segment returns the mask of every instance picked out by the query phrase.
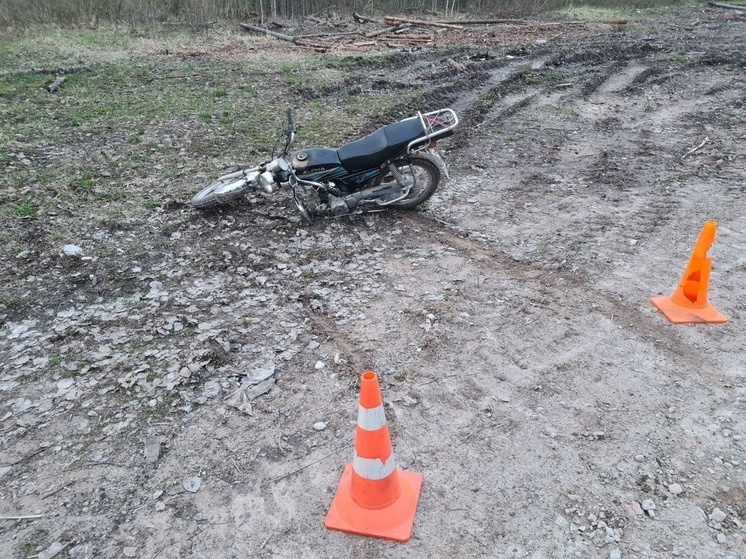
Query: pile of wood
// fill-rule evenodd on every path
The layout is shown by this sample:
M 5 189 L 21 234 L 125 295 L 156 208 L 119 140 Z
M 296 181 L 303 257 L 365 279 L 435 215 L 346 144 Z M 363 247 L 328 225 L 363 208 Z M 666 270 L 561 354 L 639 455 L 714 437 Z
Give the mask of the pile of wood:
M 333 49 L 356 50 L 362 51 L 372 48 L 384 47 L 389 48 L 435 47 L 437 35 L 447 29 L 458 30 L 465 29 L 461 25 L 387 16 L 382 20 L 371 19 L 356 13 L 352 16 L 358 24 L 377 24 L 380 29 L 368 30 L 362 27 L 354 31 L 339 32 L 333 31 L 295 36 L 240 22 L 241 27 L 249 31 L 263 34 L 292 43 L 299 47 L 313 50 L 319 52 L 326 52 Z M 431 29 L 436 27 L 437 31 Z
M 358 27 L 352 31 L 338 31 L 342 25 L 319 18 L 305 18 L 316 24 L 331 28 L 328 32 L 298 35 L 292 35 L 245 23 L 238 24 L 245 30 L 266 35 L 292 43 L 298 47 L 324 53 L 333 50 L 364 51 L 373 48 L 384 48 L 410 50 L 416 48 L 432 48 L 436 46 L 436 39 L 447 39 L 447 33 L 468 34 L 467 26 L 486 26 L 498 24 L 508 24 L 514 26 L 530 26 L 529 21 L 513 19 L 466 20 L 460 21 L 434 21 L 391 16 L 385 16 L 382 21 L 354 13 L 353 18 Z M 581 22 L 553 23 L 534 24 L 537 27 L 585 25 Z M 603 21 L 602 23 L 616 25 L 627 25 L 626 20 Z M 282 28 L 278 23 L 275 27 Z

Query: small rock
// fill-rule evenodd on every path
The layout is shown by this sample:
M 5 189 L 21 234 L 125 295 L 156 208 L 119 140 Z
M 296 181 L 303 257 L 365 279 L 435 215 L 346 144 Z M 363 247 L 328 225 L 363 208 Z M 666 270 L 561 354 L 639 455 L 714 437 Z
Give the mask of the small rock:
M 70 378 L 63 378 L 57 382 L 57 386 L 58 390 L 63 391 L 68 390 L 74 384 L 74 380 Z
M 59 542 L 54 542 L 54 543 L 37 555 L 37 559 L 51 559 L 57 556 L 67 547 Z
M 325 366 L 324 362 L 320 361 L 317 361 L 315 365 L 315 369 L 317 370 L 321 370 L 325 368 Z
M 634 457 L 634 458 L 636 462 L 643 462 L 645 459 L 644 455 L 640 454 L 639 454 Z
M 155 505 L 155 509 L 157 512 L 161 512 L 165 510 L 166 508 L 166 504 L 162 501 L 158 501 Z
M 63 246 L 62 250 L 64 255 L 74 257 L 82 256 L 83 252 L 82 248 L 76 245 L 69 244 Z
M 655 502 L 649 499 L 646 499 L 641 502 L 641 508 L 645 511 L 655 510 L 656 507 Z
M 715 508 L 711 514 L 709 516 L 710 520 L 714 521 L 715 522 L 722 523 L 727 517 L 726 513 L 719 509 L 720 508 Z
M 609 555 L 609 559 L 621 559 L 622 555 L 621 550 L 617 549 L 612 549 Z
M 725 534 L 721 532 L 717 535 L 717 539 L 719 543 L 723 544 L 727 543 L 727 538 Z
M 201 485 L 201 477 L 191 477 L 193 478 L 188 478 L 184 480 L 182 484 L 185 490 L 189 492 L 194 493 L 200 489 Z
M 325 422 L 319 421 L 320 422 L 316 422 L 313 426 L 314 430 L 318 431 L 322 431 L 326 429 L 327 426 Z
M 670 493 L 674 495 L 678 495 L 682 493 L 683 489 L 681 485 L 677 483 L 673 483 L 669 485 L 668 489 Z
M 161 438 L 158 436 L 147 436 L 145 439 L 145 453 L 146 461 L 152 464 L 156 463 L 159 459 L 160 453 Z

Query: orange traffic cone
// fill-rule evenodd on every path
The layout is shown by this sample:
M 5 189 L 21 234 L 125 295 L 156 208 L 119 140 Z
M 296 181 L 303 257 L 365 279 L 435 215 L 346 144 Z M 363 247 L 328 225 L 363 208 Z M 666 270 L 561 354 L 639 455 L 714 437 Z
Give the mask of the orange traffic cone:
M 362 376 L 356 434 L 354 459 L 344 470 L 338 489 L 325 520 L 325 526 L 330 529 L 404 542 L 410 539 L 422 481 L 422 474 L 402 471 L 396 467 L 384 411 L 377 375 L 374 371 L 366 371 Z
M 651 301 L 666 317 L 670 321 L 675 324 L 690 323 L 724 323 L 728 319 L 708 303 L 708 290 L 712 259 L 707 257 L 707 253 L 714 241 L 717 225 L 715 221 L 708 221 L 704 226 L 695 247 L 686 270 L 676 291 L 670 296 L 653 297 Z

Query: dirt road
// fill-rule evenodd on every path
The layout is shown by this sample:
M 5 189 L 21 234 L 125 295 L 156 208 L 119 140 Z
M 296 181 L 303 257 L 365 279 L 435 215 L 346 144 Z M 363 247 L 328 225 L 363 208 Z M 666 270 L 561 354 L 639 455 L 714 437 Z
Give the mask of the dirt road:
M 159 219 L 168 229 L 133 223 L 110 232 L 119 276 L 92 261 L 63 255 L 48 282 L 25 281 L 40 305 L 23 315 L 7 310 L 0 332 L 0 555 L 4 557 L 60 557 L 237 558 L 256 557 L 745 558 L 746 486 L 746 379 L 744 318 L 746 295 L 745 37 L 743 20 L 728 11 L 700 7 L 637 20 L 622 33 L 611 30 L 524 44 L 455 45 L 436 52 L 406 55 L 384 80 L 361 73 L 360 83 L 395 88 L 407 76 L 432 108 L 451 105 L 463 120 L 457 135 L 441 144 L 453 178 L 421 213 L 371 213 L 302 227 L 290 208 L 272 200 L 256 200 L 222 211 L 198 216 L 177 196 Z M 366 368 L 378 371 L 399 467 L 425 475 L 411 542 L 400 544 L 326 531 L 322 524 L 343 468 L 352 456 L 359 376 Z M 652 306 L 649 297 L 674 292 L 702 227 L 709 218 L 718 222 L 710 302 L 729 318 L 724 325 L 673 326 Z M 268 377 L 247 414 L 224 402 L 248 376 Z M 448 57 L 467 65 L 462 73 L 447 68 Z

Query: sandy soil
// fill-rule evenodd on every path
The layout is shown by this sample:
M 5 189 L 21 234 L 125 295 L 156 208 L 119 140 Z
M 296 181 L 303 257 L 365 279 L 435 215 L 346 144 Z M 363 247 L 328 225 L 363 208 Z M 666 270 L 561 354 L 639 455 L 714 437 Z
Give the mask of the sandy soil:
M 422 213 L 385 212 L 281 228 L 271 226 L 291 210 L 269 199 L 181 221 L 165 235 L 133 226 L 112 233 L 109 243 L 123 254 L 117 282 L 93 261 L 61 257 L 54 280 L 28 287 L 46 305 L 25 316 L 5 314 L 0 335 L 0 557 L 246 558 L 255 557 L 745 558 L 746 486 L 746 379 L 744 318 L 746 295 L 745 37 L 743 20 L 729 11 L 700 7 L 634 22 L 624 34 L 601 27 L 581 37 L 550 36 L 547 43 L 452 45 L 450 50 L 408 55 L 389 80 L 412 79 L 431 105 L 451 105 L 463 119 L 458 134 L 441 145 L 452 177 Z M 425 476 L 411 540 L 403 544 L 327 531 L 322 524 L 345 464 L 351 460 L 360 373 L 378 371 L 399 467 Z M 718 221 L 709 296 L 712 304 L 729 318 L 723 325 L 672 326 L 648 301 L 651 296 L 673 293 L 706 220 Z M 270 375 L 244 414 L 225 401 L 248 377 Z M 164 222 L 192 211 L 178 198 L 161 216 Z M 468 65 L 461 73 L 446 68 L 449 57 Z M 494 58 L 469 58 L 478 49 Z

